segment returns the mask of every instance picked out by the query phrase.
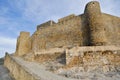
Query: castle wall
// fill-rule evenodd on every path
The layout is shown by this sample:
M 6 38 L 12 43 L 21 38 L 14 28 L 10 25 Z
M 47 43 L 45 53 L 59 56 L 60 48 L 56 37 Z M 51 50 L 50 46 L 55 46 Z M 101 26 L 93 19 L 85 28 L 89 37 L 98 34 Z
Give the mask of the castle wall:
M 41 49 L 53 48 L 57 47 L 70 46 L 68 47 L 75 46 L 86 46 L 109 45 L 119 45 L 120 40 L 119 34 L 120 36 L 120 18 L 116 17 L 106 14 L 100 12 L 100 10 L 98 10 L 98 14 L 96 11 L 96 8 L 94 12 L 94 9 L 93 12 L 89 12 L 92 11 L 88 8 L 86 8 L 85 12 L 86 13 L 78 16 L 70 15 L 70 17 L 68 16 L 59 20 L 59 22 L 50 26 L 42 28 L 38 30 L 33 34 L 32 39 L 32 50 L 37 51 Z M 95 13 L 97 14 L 93 14 Z M 93 5 L 92 6 L 93 8 Z
M 20 56 L 21 56 L 28 53 L 29 51 L 30 53 L 31 47 L 30 33 L 28 32 L 20 32 L 20 35 L 17 40 L 16 50 L 15 55 Z
M 51 20 L 49 21 L 48 21 L 44 23 L 37 26 L 37 30 L 50 26 L 53 26 L 51 25 L 55 24 L 55 22 Z
M 58 23 L 62 23 L 71 19 L 77 16 L 73 15 L 75 14 L 71 14 L 71 15 L 64 17 L 58 20 Z
M 58 20 L 58 23 L 42 28 L 38 30 L 33 34 L 32 39 L 32 50 L 37 51 L 41 49 L 53 48 L 58 47 L 69 46 L 94 46 L 111 45 L 118 45 L 120 41 L 119 38 L 120 40 L 119 34 L 120 36 L 119 30 L 120 32 L 120 18 L 116 17 L 106 14 L 105 14 L 101 12 L 99 3 L 96 1 L 95 1 L 87 4 L 85 10 L 84 14 L 77 16 L 76 16 L 73 14 L 65 17 Z
M 59 19 L 57 23 L 49 21 L 40 25 L 38 25 L 37 30 L 30 38 L 30 36 L 29 32 L 21 32 L 19 37 L 18 37 L 15 55 L 19 56 L 23 56 L 25 54 L 24 59 L 39 62 L 52 61 L 63 58 L 63 59 L 66 64 L 67 65 L 62 68 L 70 68 L 74 66 L 76 66 L 83 69 L 83 71 L 87 72 L 96 70 L 105 72 L 110 71 L 120 71 L 120 22 L 120 18 L 107 14 L 101 12 L 99 3 L 95 1 L 87 4 L 84 14 L 78 16 L 72 15 Z M 58 76 L 55 75 L 44 71 L 43 68 L 39 67 L 41 65 L 38 65 L 32 62 L 32 64 L 29 62 L 23 60 L 19 57 L 9 56 L 11 55 L 6 54 L 5 59 L 4 65 L 9 69 L 12 76 L 17 80 L 54 80 L 53 78 L 57 78 L 55 80 L 68 80 L 68 79 Z M 109 45 L 115 45 L 113 46 L 107 46 Z M 42 73 L 40 72 L 44 72 L 44 74 Z
M 88 21 L 88 25 L 90 29 L 90 42 L 91 44 L 89 45 L 98 46 L 103 45 L 107 45 L 108 43 L 107 44 L 108 41 L 106 37 L 105 30 L 105 29 L 107 26 L 104 21 L 104 17 L 102 17 L 102 13 L 101 12 L 99 3 L 97 1 L 93 1 L 93 2 L 88 3 L 86 6 L 84 14 L 85 14 L 87 19 L 86 22 L 87 23 Z
M 57 47 L 70 46 L 68 47 L 73 46 L 79 46 L 77 45 L 81 46 L 84 45 L 82 41 L 83 41 L 83 33 L 81 29 L 83 25 L 82 26 L 81 16 L 76 16 L 72 17 L 70 16 L 69 20 L 67 16 L 67 20 L 65 19 L 64 21 L 63 19 L 58 22 L 58 23 L 53 25 L 39 30 L 35 32 L 31 38 L 32 38 L 32 50 L 38 51 L 38 50 L 42 49 L 53 48 Z
M 104 25 L 106 25 L 105 30 L 106 38 L 108 39 L 108 43 L 107 41 L 108 45 L 115 45 L 120 46 L 120 18 L 118 17 L 107 14 L 104 14 L 103 12 L 102 16 L 104 19 Z
M 83 67 L 83 70 L 87 71 L 89 71 L 87 72 L 92 71 L 96 70 L 105 72 L 110 71 L 114 71 L 119 70 L 120 66 L 120 49 L 119 47 L 111 46 L 95 46 L 91 47 L 75 47 L 71 49 L 66 50 L 66 62 L 67 66 L 65 67 L 69 68 L 75 66 Z
M 19 55 L 23 55 L 27 53 L 32 50 L 33 52 L 37 52 L 42 49 L 54 48 L 59 47 L 57 48 L 66 47 L 83 46 L 95 46 L 112 45 L 116 45 L 120 46 L 120 18 L 110 15 L 106 14 L 101 12 L 99 3 L 96 1 L 93 2 L 93 1 L 87 4 L 85 9 L 84 14 L 79 15 L 77 16 L 73 14 L 65 17 L 58 20 L 58 24 L 53 21 L 49 21 L 40 25 L 37 26 L 37 30 L 30 38 L 28 33 L 22 33 L 18 39 L 16 53 Z

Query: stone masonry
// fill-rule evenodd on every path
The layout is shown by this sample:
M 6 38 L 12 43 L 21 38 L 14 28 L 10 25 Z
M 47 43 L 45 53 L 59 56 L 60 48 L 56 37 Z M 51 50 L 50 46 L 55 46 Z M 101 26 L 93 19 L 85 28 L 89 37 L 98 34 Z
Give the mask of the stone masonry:
M 55 22 L 51 20 L 37 26 L 37 28 L 35 32 L 30 36 L 30 32 L 23 32 L 25 31 L 20 32 L 20 35 L 17 40 L 17 44 L 15 54 L 10 56 L 6 54 L 5 60 L 5 64 L 4 64 L 10 71 L 13 76 L 13 77 L 20 80 L 23 80 L 23 78 L 19 79 L 19 78 L 18 75 L 21 73 L 17 74 L 17 77 L 17 78 L 16 77 L 16 72 L 12 71 L 13 68 L 9 66 L 15 66 L 10 63 L 14 63 L 16 65 L 16 69 L 17 71 L 19 67 L 25 75 L 30 75 L 28 76 L 35 77 L 28 74 L 30 72 L 26 72 L 27 70 L 26 71 L 17 65 L 21 65 L 21 63 L 16 63 L 16 59 L 14 59 L 14 57 L 18 57 L 18 59 L 23 58 L 27 63 L 27 61 L 42 65 L 49 67 L 55 68 L 51 70 L 53 73 L 60 74 L 64 74 L 61 72 L 65 72 L 64 76 L 69 76 L 68 72 L 69 73 L 70 69 L 73 73 L 70 77 L 73 76 L 75 79 L 74 73 L 75 73 L 78 74 L 71 68 L 80 68 L 80 69 L 76 71 L 84 72 L 100 72 L 104 72 L 105 73 L 110 71 L 117 72 L 115 73 L 120 72 L 120 18 L 112 15 L 101 12 L 100 6 L 99 2 L 95 1 L 90 1 L 86 6 L 83 14 L 78 15 L 72 14 L 62 18 L 57 21 L 59 22 Z M 40 80 L 38 79 L 32 79 L 32 78 L 29 80 Z M 39 72 L 37 69 L 36 72 L 37 70 L 39 74 Z M 67 72 L 64 71 L 68 70 Z M 22 76 L 26 77 L 23 75 L 22 75 Z M 50 64 L 52 63 L 53 65 Z M 43 79 L 46 80 L 48 79 Z
M 20 35 L 17 40 L 16 53 L 18 53 L 14 55 L 20 56 L 25 54 L 29 52 L 30 52 L 31 47 L 30 38 L 30 33 L 28 32 L 21 32 Z
M 37 31 L 35 31 L 33 35 L 30 37 L 29 41 L 26 41 L 26 43 L 32 44 L 28 46 L 31 47 L 27 52 L 32 51 L 38 51 L 41 49 L 45 49 L 58 47 L 62 47 L 67 46 L 65 47 L 76 46 L 95 46 L 112 45 L 120 45 L 120 25 L 120 18 L 118 17 L 113 16 L 108 14 L 102 13 L 100 7 L 99 3 L 96 1 L 92 2 L 91 2 L 86 5 L 85 10 L 83 14 L 77 16 L 73 14 L 65 17 L 58 20 L 58 23 L 56 23 L 53 21 L 52 20 L 37 26 Z M 26 47 L 26 45 L 24 43 L 25 38 L 27 39 L 28 37 L 24 37 L 27 35 L 22 35 L 18 38 L 18 42 L 17 47 L 27 48 Z M 22 48 L 17 48 L 17 51 L 22 51 L 21 55 L 24 53 L 24 50 L 18 50 Z M 19 45 L 19 41 L 21 41 L 20 43 Z M 25 52 L 26 54 L 26 50 Z

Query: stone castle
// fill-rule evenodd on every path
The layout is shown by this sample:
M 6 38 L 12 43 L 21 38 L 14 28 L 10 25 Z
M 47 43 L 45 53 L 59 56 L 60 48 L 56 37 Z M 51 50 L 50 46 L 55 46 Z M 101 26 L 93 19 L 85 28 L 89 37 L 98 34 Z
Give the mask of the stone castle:
M 105 13 L 102 13 L 100 7 L 99 3 L 96 1 L 92 1 L 87 4 L 85 8 L 84 13 L 80 15 L 75 16 L 77 15 L 72 14 L 63 18 L 59 19 L 57 23 L 51 20 L 37 26 L 37 29 L 31 37 L 29 32 L 20 32 L 20 35 L 17 40 L 16 53 L 15 51 L 14 57 L 19 57 L 24 58 L 25 61 L 41 63 L 48 61 L 56 61 L 61 58 L 61 61 L 58 61 L 64 63 L 64 67 L 63 65 L 62 68 L 70 68 L 74 66 L 78 66 L 83 68 L 83 71 L 91 71 L 95 69 L 100 69 L 104 72 L 118 70 L 119 72 L 120 64 L 120 18 L 115 16 L 110 15 Z M 6 53 L 5 62 L 5 66 L 9 69 L 11 73 L 15 78 L 17 80 L 22 80 L 25 78 L 19 79 L 15 73 L 17 70 L 13 73 L 11 66 L 15 66 L 10 64 L 10 60 L 13 59 L 7 54 Z M 38 80 L 36 79 L 28 79 L 31 80 Z M 11 62 L 15 64 L 13 61 Z
M 53 21 L 49 21 L 40 25 L 37 26 L 37 30 L 31 37 L 29 33 L 30 32 L 21 32 L 19 37 L 18 40 L 16 53 L 19 55 L 23 55 L 32 51 L 34 52 L 38 51 L 42 49 L 54 48 L 59 47 L 57 48 L 62 47 L 67 46 L 65 47 L 74 46 L 99 46 L 116 45 L 120 45 L 120 18 L 106 14 L 101 12 L 99 3 L 97 2 L 92 2 L 88 4 L 87 5 L 83 14 L 77 16 L 73 14 L 66 17 L 62 18 L 58 20 L 58 24 Z

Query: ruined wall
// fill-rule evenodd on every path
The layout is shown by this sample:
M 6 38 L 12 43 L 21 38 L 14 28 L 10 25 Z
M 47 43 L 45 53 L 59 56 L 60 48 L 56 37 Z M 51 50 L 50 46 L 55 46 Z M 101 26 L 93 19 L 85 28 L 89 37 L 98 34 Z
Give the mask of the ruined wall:
M 12 77 L 15 78 L 15 80 L 37 80 L 37 79 L 35 79 L 35 76 L 32 75 L 29 71 L 27 71 L 24 67 L 24 66 L 20 65 L 20 63 L 17 62 L 9 54 L 6 54 L 6 56 L 5 56 L 4 66 L 8 68 Z M 21 64 L 22 64 L 22 63 Z
M 65 61 L 65 54 L 64 53 L 54 53 L 54 54 L 39 54 L 34 56 L 34 60 L 35 62 L 43 63 L 43 62 L 57 61 L 61 63 L 64 63 L 65 64 L 66 61 Z M 59 59 L 61 59 L 61 61 Z M 64 61 L 62 62 L 62 61 Z
M 69 68 L 75 66 L 84 67 L 82 68 L 86 71 L 92 71 L 96 70 L 105 72 L 110 71 L 116 71 L 118 70 L 119 72 L 120 68 L 120 49 L 119 47 L 111 46 L 95 46 L 91 47 L 78 47 L 66 50 L 66 62 L 67 66 L 65 67 Z
M 4 66 L 6 67 L 10 70 L 10 74 L 13 75 L 11 76 L 15 78 L 15 80 L 75 80 L 77 79 L 66 78 L 50 72 L 46 70 L 45 69 L 42 65 L 32 62 L 25 61 L 19 57 L 15 57 L 11 56 L 8 54 L 6 54 L 5 59 Z
M 17 40 L 16 50 L 15 55 L 20 56 L 21 56 L 28 53 L 29 51 L 30 53 L 31 47 L 30 33 L 28 32 L 20 32 L 20 35 Z
M 56 61 L 57 59 L 64 58 L 65 60 L 65 49 L 63 48 L 52 48 L 50 49 L 42 49 L 37 52 L 30 53 L 26 55 L 22 58 L 24 58 L 24 60 L 32 62 L 31 61 L 41 62 L 50 61 Z M 64 62 L 65 62 L 65 61 L 64 60 Z
M 51 20 L 49 21 L 48 21 L 44 23 L 37 26 L 37 30 L 50 26 L 54 25 L 55 23 L 55 22 Z

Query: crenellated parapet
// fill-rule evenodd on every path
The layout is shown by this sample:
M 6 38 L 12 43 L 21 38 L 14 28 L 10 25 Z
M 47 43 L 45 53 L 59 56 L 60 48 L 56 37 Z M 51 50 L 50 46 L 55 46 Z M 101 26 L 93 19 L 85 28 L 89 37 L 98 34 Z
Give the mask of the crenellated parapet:
M 118 17 L 117 17 L 103 13 L 101 11 L 99 2 L 95 1 L 91 1 L 93 2 L 90 2 L 86 5 L 84 13 L 80 15 L 76 15 L 72 14 L 67 16 L 60 19 L 59 18 L 57 23 L 51 20 L 37 26 L 37 29 L 31 37 L 30 37 L 29 33 L 25 32 L 21 32 L 20 36 L 18 38 L 16 53 L 19 55 L 23 55 L 31 51 L 34 52 L 38 51 L 42 49 L 56 48 L 56 47 L 58 48 L 66 46 L 68 47 L 83 46 L 98 46 L 115 45 L 120 45 L 120 40 L 119 34 L 120 28 L 120 18 Z
M 37 30 L 42 29 L 46 27 L 53 26 L 51 25 L 55 24 L 55 22 L 51 20 L 49 21 L 48 21 L 44 23 L 37 26 Z
M 91 79 L 97 79 L 101 80 L 103 79 L 119 80 L 120 64 L 120 18 L 104 13 L 101 12 L 100 6 L 99 2 L 95 1 L 91 1 L 93 2 L 90 2 L 86 5 L 84 13 L 80 15 L 74 15 L 74 14 L 58 19 L 57 23 L 51 20 L 37 26 L 37 30 L 36 30 L 31 37 L 29 32 L 23 32 L 25 31 L 20 32 L 20 35 L 17 40 L 16 51 L 14 55 L 10 55 L 6 53 L 6 55 L 4 61 L 4 66 L 8 68 L 10 72 L 11 75 L 17 80 L 77 80 L 82 79 L 86 80 Z M 64 77 L 57 76 L 56 74 L 58 74 L 64 76 Z M 51 72 L 55 73 L 55 75 L 54 76 Z M 110 74 L 109 78 L 105 78 L 109 75 Z M 95 74 L 99 72 L 98 76 Z M 84 75 L 85 74 L 87 74 L 87 77 Z M 81 76 L 81 75 L 83 72 L 83 76 Z M 100 75 L 103 75 L 104 74 L 103 78 L 102 76 Z M 72 79 L 72 78 L 76 78 L 77 79 Z M 88 75 L 89 72 L 90 75 Z M 112 71 L 112 76 L 111 74 Z M 66 77 L 68 78 L 63 78 Z
M 60 19 L 58 19 L 58 23 L 64 23 L 69 20 L 75 18 L 77 16 L 75 14 L 71 14 L 71 15 L 64 17 Z

